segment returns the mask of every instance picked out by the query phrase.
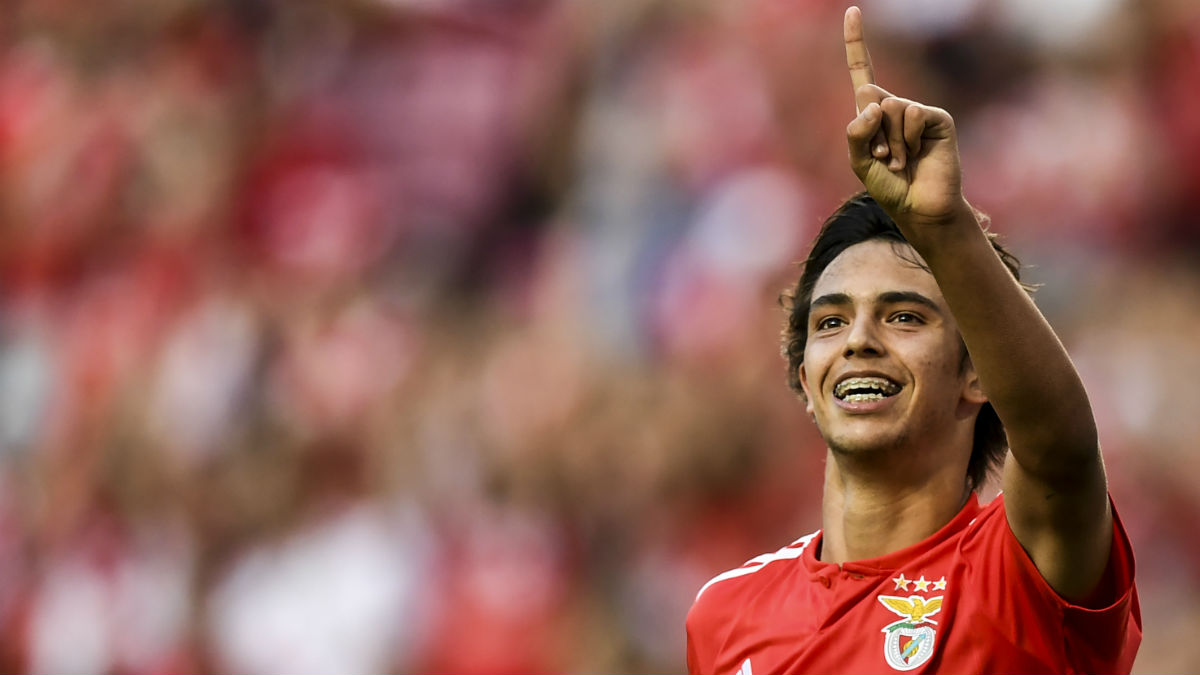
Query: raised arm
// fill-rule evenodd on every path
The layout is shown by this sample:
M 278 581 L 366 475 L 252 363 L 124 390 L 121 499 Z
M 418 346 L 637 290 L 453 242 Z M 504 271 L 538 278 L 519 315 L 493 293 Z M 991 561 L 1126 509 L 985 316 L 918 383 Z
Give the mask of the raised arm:
M 954 121 L 946 111 L 894 96 L 876 85 L 858 7 L 851 7 L 845 14 L 844 39 L 858 113 L 847 129 L 850 160 L 853 170 L 876 201 L 887 211 L 929 266 L 957 322 L 985 392 L 1006 428 L 1011 455 L 1002 475 L 1009 526 L 1049 584 L 1064 597 L 1077 601 L 1089 595 L 1101 580 L 1109 555 L 1113 528 L 1105 477 L 1093 416 L 1082 382 L 1052 328 L 997 256 L 963 195 Z

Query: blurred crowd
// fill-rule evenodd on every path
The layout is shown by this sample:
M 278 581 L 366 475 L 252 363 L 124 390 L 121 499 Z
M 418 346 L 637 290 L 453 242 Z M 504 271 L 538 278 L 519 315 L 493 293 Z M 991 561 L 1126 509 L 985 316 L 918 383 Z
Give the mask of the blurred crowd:
M 0 9 L 0 671 L 40 673 L 524 673 L 683 672 L 683 617 L 705 579 L 818 527 L 824 446 L 785 383 L 777 299 L 824 216 L 856 189 L 843 142 L 853 105 L 841 42 L 842 3 L 818 0 L 14 0 Z M 869 40 L 882 87 L 950 109 L 960 130 L 967 193 L 1024 259 L 1039 302 L 1072 353 L 1093 397 L 1116 503 L 1136 547 L 1146 637 L 1134 672 L 1200 670 L 1200 490 L 1200 388 L 1200 212 L 1200 8 L 1186 0 L 863 0 Z

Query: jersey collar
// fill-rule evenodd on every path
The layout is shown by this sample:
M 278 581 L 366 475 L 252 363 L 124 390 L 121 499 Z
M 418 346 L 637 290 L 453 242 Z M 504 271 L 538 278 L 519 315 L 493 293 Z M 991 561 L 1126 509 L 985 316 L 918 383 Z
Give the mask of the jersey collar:
M 934 534 L 913 545 L 885 555 L 864 560 L 847 562 L 840 564 L 841 569 L 848 572 L 866 575 L 889 573 L 901 567 L 934 548 L 970 525 L 982 508 L 979 503 L 977 494 L 972 492 L 958 514 Z M 817 556 L 823 537 L 823 530 L 818 530 L 815 538 L 802 555 L 802 560 L 811 573 L 819 573 L 839 566 L 839 564 L 820 561 Z

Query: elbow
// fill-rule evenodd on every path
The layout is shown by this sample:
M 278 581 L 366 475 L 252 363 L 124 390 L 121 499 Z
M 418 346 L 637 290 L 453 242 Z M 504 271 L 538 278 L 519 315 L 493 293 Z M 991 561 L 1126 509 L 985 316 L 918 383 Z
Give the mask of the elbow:
M 1075 419 L 1047 416 L 1037 425 L 1020 424 L 1007 427 L 1010 449 L 1014 459 L 1020 463 L 1025 470 L 1047 482 L 1066 485 L 1080 481 L 1092 481 L 1098 473 L 1103 476 L 1103 464 L 1096 425 L 1089 411 Z
M 1059 439 L 1045 443 L 1019 444 L 1015 442 L 1010 449 L 1014 458 L 1029 473 L 1039 478 L 1043 483 L 1065 487 L 1078 484 L 1093 484 L 1097 478 L 1104 475 L 1102 456 L 1098 444 L 1081 439 Z

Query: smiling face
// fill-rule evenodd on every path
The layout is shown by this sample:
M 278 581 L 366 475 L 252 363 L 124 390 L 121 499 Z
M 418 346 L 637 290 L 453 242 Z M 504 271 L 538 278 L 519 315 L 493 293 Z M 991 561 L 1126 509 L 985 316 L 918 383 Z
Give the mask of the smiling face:
M 831 451 L 852 454 L 897 448 L 941 448 L 959 455 L 961 449 L 950 447 L 966 442 L 961 452 L 970 453 L 970 433 L 979 408 L 985 400 L 972 367 L 964 364 L 964 353 L 957 327 L 932 274 L 912 262 L 920 257 L 905 244 L 875 239 L 851 246 L 836 257 L 820 275 L 812 292 L 806 346 L 800 376 L 808 407 Z

